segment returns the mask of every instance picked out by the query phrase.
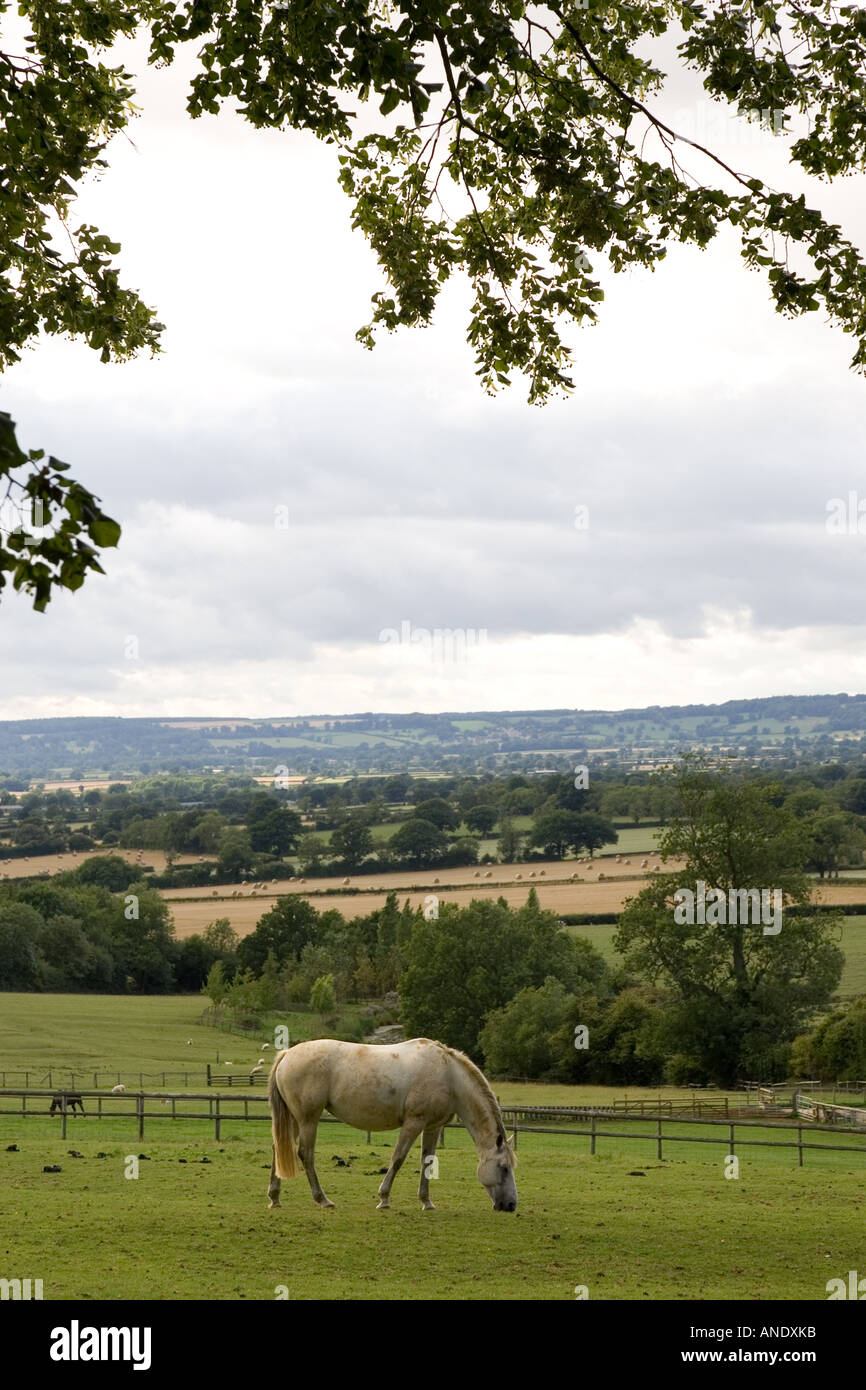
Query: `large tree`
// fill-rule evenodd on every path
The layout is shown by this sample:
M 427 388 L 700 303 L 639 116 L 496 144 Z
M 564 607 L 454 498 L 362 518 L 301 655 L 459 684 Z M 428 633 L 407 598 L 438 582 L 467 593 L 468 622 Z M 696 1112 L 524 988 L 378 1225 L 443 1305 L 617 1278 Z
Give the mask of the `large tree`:
M 811 884 L 802 869 L 809 843 L 801 822 L 779 804 L 779 789 L 721 773 L 688 758 L 676 772 L 678 809 L 659 842 L 663 856 L 682 858 L 682 867 L 661 875 L 625 905 L 614 942 L 629 966 L 672 990 L 671 1004 L 664 1014 L 666 1041 L 677 1070 L 670 1079 L 702 1078 L 727 1086 L 742 1078 L 767 1080 L 786 1075 L 790 1043 L 818 1011 L 826 1008 L 839 982 L 844 958 L 833 938 L 838 935 L 838 916 L 801 911 L 810 906 Z M 743 911 L 729 912 L 731 892 L 752 889 L 780 894 L 781 922 L 743 921 Z M 683 889 L 695 894 L 695 912 L 686 914 L 684 900 L 675 896 Z M 698 910 L 699 883 L 705 884 L 705 910 Z M 728 906 L 721 911 L 711 889 L 724 895 Z
M 307 129 L 339 148 L 340 180 L 388 281 L 358 338 L 370 347 L 376 330 L 429 323 L 445 282 L 461 272 L 472 286 L 468 333 L 483 386 L 493 391 L 520 371 L 535 402 L 572 385 L 564 325 L 595 321 L 603 294 L 594 266 L 604 258 L 615 271 L 659 264 L 672 242 L 707 245 L 726 224 L 738 230 L 745 265 L 765 271 L 774 306 L 786 316 L 822 311 L 854 339 L 853 366 L 866 367 L 866 267 L 854 245 L 801 194 L 772 187 L 666 123 L 658 113 L 662 43 L 700 77 L 709 99 L 747 119 L 751 112 L 777 134 L 791 126 L 791 162 L 820 180 L 862 171 L 866 152 L 866 10 L 806 0 L 720 0 L 709 10 L 695 0 L 637 0 L 615 7 L 589 0 L 528 5 L 519 0 L 358 0 L 336 5 L 276 0 L 19 0 L 31 34 L 0 49 L 0 131 L 3 171 L 0 228 L 0 368 L 14 362 L 41 331 L 81 336 L 107 361 L 158 348 L 161 326 L 142 298 L 120 284 L 116 243 L 91 225 L 73 221 L 77 183 L 105 166 L 105 148 L 134 114 L 135 80 L 108 52 L 115 39 L 146 34 L 151 64 L 169 65 L 183 47 L 193 45 L 188 110 L 193 117 L 231 106 L 256 127 Z M 43 609 L 56 585 L 77 588 L 119 531 L 88 490 L 67 477 L 65 465 L 19 450 L 9 417 L 0 421 L 0 474 L 24 506 L 41 501 L 55 526 L 0 536 L 0 568 Z

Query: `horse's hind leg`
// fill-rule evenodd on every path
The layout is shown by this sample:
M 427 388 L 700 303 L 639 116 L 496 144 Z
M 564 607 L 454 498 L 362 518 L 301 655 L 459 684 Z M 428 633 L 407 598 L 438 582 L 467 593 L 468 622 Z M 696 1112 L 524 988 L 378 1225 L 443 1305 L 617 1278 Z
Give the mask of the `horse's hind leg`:
M 309 1181 L 313 1198 L 316 1203 L 324 1208 L 329 1208 L 335 1205 L 325 1195 L 318 1178 L 314 1163 L 316 1134 L 320 1111 L 314 1118 L 301 1120 L 299 1127 L 299 1136 L 298 1151 Z
M 268 1188 L 269 1208 L 280 1207 L 281 1180 L 276 1176 L 275 1165 L 275 1154 L 272 1149 L 272 1164 Z
M 387 1209 L 390 1205 L 390 1191 L 395 1177 L 415 1140 L 424 1127 L 424 1120 L 416 1117 L 406 1120 L 399 1134 L 388 1170 L 378 1190 L 379 1200 L 376 1209 Z
M 434 1205 L 429 1195 L 429 1181 L 431 1176 L 436 1176 L 436 1166 L 435 1151 L 441 1132 L 441 1128 L 438 1124 L 424 1129 L 422 1136 L 421 1163 L 421 1176 L 419 1186 L 418 1195 L 422 1203 L 422 1210 L 435 1210 Z

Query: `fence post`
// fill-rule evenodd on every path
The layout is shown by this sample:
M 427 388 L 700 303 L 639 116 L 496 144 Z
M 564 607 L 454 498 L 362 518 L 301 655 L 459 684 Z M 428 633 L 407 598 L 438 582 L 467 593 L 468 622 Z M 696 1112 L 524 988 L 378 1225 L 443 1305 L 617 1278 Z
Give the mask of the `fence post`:
M 216 1098 L 215 1117 L 215 1139 L 219 1141 L 220 1135 L 220 1098 L 218 1094 Z
M 208 1062 L 206 1065 L 206 1082 L 207 1086 L 211 1086 L 211 1066 Z
M 67 1134 L 67 1097 L 65 1091 L 61 1097 L 61 1114 L 62 1120 L 61 1137 L 66 1140 Z
M 143 1092 L 140 1092 L 137 1098 L 138 1130 L 138 1137 L 142 1140 L 144 1133 L 144 1099 Z
M 735 1126 L 732 1122 L 729 1126 L 729 1153 L 733 1156 L 735 1152 Z
M 517 1114 L 515 1114 L 514 1119 L 513 1142 L 513 1150 L 516 1151 L 518 1144 L 518 1131 L 519 1127 Z
M 798 1152 L 799 1166 L 803 1166 L 803 1152 L 802 1129 L 802 1125 L 798 1125 Z
M 591 1117 L 591 1145 L 590 1150 L 592 1156 L 596 1153 L 596 1117 L 594 1112 Z
M 725 1107 L 725 1113 L 727 1117 L 729 1114 L 729 1100 L 727 1094 L 724 1101 Z
M 371 1132 L 367 1130 L 366 1135 L 366 1141 L 368 1145 L 371 1143 Z
M 662 1120 L 659 1116 L 657 1123 L 657 1156 L 660 1161 L 662 1158 Z

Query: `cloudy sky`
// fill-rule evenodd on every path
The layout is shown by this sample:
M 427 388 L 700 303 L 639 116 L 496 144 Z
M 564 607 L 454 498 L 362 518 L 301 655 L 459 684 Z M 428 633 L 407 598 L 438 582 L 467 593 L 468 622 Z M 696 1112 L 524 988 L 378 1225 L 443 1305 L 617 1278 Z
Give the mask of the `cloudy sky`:
M 866 490 L 863 450 L 866 382 L 848 369 L 853 344 L 816 315 L 792 323 L 773 313 L 765 281 L 742 268 L 734 236 L 720 236 L 707 252 L 676 249 L 655 273 L 602 274 L 607 296 L 597 328 L 573 331 L 578 386 L 571 399 L 531 408 L 519 386 L 491 400 L 478 387 L 464 333 L 469 295 L 459 283 L 447 290 L 434 327 L 387 338 L 370 354 L 353 339 L 381 282 L 373 254 L 350 226 L 350 207 L 335 182 L 335 152 L 302 135 L 256 132 L 229 114 L 192 122 L 184 115 L 184 71 L 141 72 L 141 119 L 111 150 L 111 171 L 81 199 L 80 213 L 122 242 L 123 274 L 168 325 L 160 358 L 106 367 L 83 345 L 46 340 L 4 377 L 0 403 L 18 421 L 20 442 L 59 454 L 124 525 L 122 544 L 77 594 L 56 597 L 43 617 L 15 595 L 0 602 L 0 718 L 78 714 L 259 716 L 362 711 L 644 706 L 793 693 L 866 690 L 864 536 L 827 532 L 827 503 Z M 866 242 L 863 180 L 817 186 L 787 169 L 784 142 L 718 120 L 690 78 L 669 84 L 663 111 L 742 168 L 809 193 L 862 247 Z M 466 632 L 466 640 L 434 638 L 445 630 Z

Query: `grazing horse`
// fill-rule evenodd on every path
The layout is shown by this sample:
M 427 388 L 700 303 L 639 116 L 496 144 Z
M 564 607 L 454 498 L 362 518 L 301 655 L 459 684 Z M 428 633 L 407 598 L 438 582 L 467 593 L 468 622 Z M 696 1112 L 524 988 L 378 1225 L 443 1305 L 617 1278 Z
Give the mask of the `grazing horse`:
M 81 1094 L 69 1092 L 65 1093 L 62 1092 L 53 1094 L 49 1113 L 54 1114 L 56 1110 L 63 1108 L 63 1096 L 66 1095 L 67 1111 L 74 1113 L 76 1107 L 80 1110 L 82 1114 L 85 1114 Z
M 301 1043 L 276 1055 L 268 1083 L 274 1154 L 268 1193 L 270 1207 L 280 1207 L 280 1182 L 306 1171 L 315 1203 L 326 1208 L 334 1205 L 324 1194 L 313 1163 L 317 1126 L 323 1109 L 348 1126 L 367 1131 L 400 1130 L 387 1173 L 378 1190 L 378 1209 L 388 1209 L 393 1181 L 417 1136 L 422 1135 L 422 1165 L 418 1194 L 424 1211 L 434 1209 L 429 1194 L 429 1170 L 442 1127 L 457 1114 L 470 1134 L 479 1156 L 477 1175 L 498 1211 L 515 1211 L 518 1199 L 513 1170 L 516 1159 L 507 1140 L 499 1106 L 487 1080 L 467 1056 L 438 1042 L 419 1038 L 393 1045 L 365 1045 L 325 1039 Z

